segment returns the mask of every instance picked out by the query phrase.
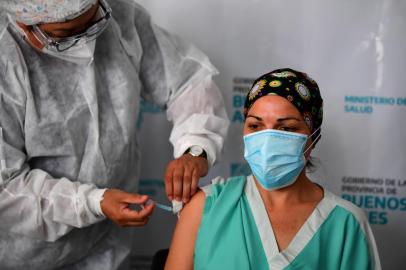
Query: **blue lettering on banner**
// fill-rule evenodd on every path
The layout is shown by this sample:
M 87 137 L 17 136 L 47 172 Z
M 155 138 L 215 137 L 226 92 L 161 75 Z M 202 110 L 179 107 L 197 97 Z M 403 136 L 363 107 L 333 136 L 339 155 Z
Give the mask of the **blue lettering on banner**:
M 369 223 L 375 225 L 384 225 L 388 224 L 388 221 L 387 212 L 369 211 L 366 212 L 368 219 Z
M 246 163 L 231 163 L 230 168 L 230 175 L 231 177 L 235 176 L 239 176 L 243 175 L 247 176 L 251 174 L 251 170 L 248 164 Z
M 342 194 L 342 198 L 351 202 L 357 206 L 366 210 L 369 222 L 372 224 L 384 225 L 389 222 L 387 215 L 388 211 L 406 211 L 406 198 L 390 197 L 379 196 L 367 195 L 358 195 Z
M 344 106 L 344 110 L 346 113 L 369 114 L 373 113 L 375 105 L 384 106 L 406 106 L 406 98 L 402 97 L 394 98 L 396 97 L 374 96 L 358 96 L 346 95 L 344 98 L 345 105 Z
M 386 209 L 394 211 L 406 211 L 406 198 L 390 197 L 379 196 L 365 195 L 358 195 L 342 194 L 342 198 L 343 198 L 353 203 L 359 207 L 367 209 Z
M 396 104 L 399 105 L 401 105 L 406 106 L 406 97 L 404 98 L 397 98 Z
M 234 110 L 232 118 L 232 123 L 242 123 L 244 122 L 244 118 L 242 110 L 243 110 L 245 100 L 245 96 L 239 95 L 241 94 L 237 94 L 233 96 L 232 101 L 233 108 Z
M 238 122 L 236 123 L 243 123 L 244 121 L 244 117 L 242 112 L 240 111 L 235 111 L 232 118 L 232 122 L 234 123 Z
M 345 112 L 348 113 L 356 113 L 371 114 L 373 111 L 373 107 L 371 106 L 361 106 L 345 105 Z
M 233 98 L 233 107 L 236 108 L 242 108 L 244 105 L 245 99 L 246 98 L 240 95 L 235 95 Z
M 232 98 L 232 106 L 234 111 L 232 113 L 232 120 L 231 118 L 232 123 L 237 123 L 239 124 L 244 122 L 243 109 L 247 93 L 250 91 L 252 85 L 255 80 L 255 78 L 242 77 L 236 77 L 234 78 L 233 79 L 233 89 L 234 95 Z
M 379 105 L 394 105 L 395 103 L 395 98 L 391 97 L 387 97 L 369 96 L 345 96 L 345 102 L 350 103 L 366 104 Z

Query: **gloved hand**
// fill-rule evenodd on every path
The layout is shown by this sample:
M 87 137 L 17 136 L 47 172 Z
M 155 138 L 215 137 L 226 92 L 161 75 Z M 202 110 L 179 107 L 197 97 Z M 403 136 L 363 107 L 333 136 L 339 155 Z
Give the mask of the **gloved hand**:
M 185 203 L 189 202 L 190 198 L 197 192 L 198 182 L 201 177 L 207 175 L 208 171 L 208 160 L 204 157 L 195 157 L 189 154 L 185 154 L 177 159 L 171 161 L 167 166 L 165 176 L 165 189 L 169 200 L 171 201 L 174 199 L 178 201 L 182 201 Z
M 143 195 L 125 192 L 120 190 L 114 189 L 109 189 L 104 192 L 103 199 L 101 202 L 101 209 L 105 216 L 120 226 L 124 227 L 137 226 L 143 226 L 148 223 L 149 217 L 152 213 L 155 206 L 154 204 L 145 204 L 149 199 L 148 195 Z M 136 204 L 142 206 L 140 211 L 130 209 L 131 204 Z

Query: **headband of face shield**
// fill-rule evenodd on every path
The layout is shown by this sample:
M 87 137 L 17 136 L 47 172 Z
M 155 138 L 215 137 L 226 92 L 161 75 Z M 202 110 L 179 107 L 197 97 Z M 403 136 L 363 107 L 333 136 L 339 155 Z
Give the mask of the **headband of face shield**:
M 54 23 L 70 21 L 84 13 L 100 0 L 0 0 L 0 10 L 4 10 L 8 14 L 15 20 L 27 26 L 44 23 Z
M 293 184 L 296 180 L 305 166 L 306 162 L 305 154 L 317 141 L 321 135 L 317 136 L 306 150 L 304 149 L 307 142 L 314 135 L 318 132 L 320 127 L 309 136 L 303 134 L 291 132 L 269 129 L 257 132 L 244 136 L 244 157 L 248 163 L 254 176 L 262 187 L 268 190 L 276 190 Z

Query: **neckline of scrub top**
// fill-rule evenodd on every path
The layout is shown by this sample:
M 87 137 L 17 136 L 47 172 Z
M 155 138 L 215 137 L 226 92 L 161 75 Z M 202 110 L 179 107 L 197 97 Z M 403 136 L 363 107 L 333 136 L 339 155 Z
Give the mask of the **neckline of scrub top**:
M 265 206 L 255 183 L 254 177 L 251 175 L 247 177 L 246 187 L 244 191 L 250 206 L 262 243 L 267 260 L 270 269 L 282 269 L 288 266 L 310 241 L 336 205 L 330 198 L 333 196 L 330 192 L 323 188 L 324 194 L 323 198 L 317 205 L 305 222 L 296 234 L 289 244 L 287 248 L 282 251 L 279 250 L 273 229 L 266 210 Z

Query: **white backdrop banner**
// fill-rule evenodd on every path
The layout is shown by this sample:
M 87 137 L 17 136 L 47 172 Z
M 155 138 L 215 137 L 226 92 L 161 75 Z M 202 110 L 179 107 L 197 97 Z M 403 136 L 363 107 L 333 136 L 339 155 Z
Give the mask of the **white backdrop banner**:
M 220 175 L 225 177 L 250 173 L 243 159 L 242 130 L 243 117 L 242 110 L 245 95 L 256 77 L 276 68 L 289 67 L 306 72 L 318 82 L 324 101 L 324 121 L 322 127 L 322 138 L 315 150 L 317 170 L 311 174 L 311 178 L 364 209 L 375 234 L 382 261 L 383 269 L 405 269 L 406 259 L 404 252 L 406 240 L 406 73 L 404 68 L 406 57 L 406 1 L 376 0 L 319 0 L 297 1 L 269 0 L 138 0 L 151 14 L 156 23 L 192 42 L 208 55 L 221 74 L 215 78 L 225 98 L 228 112 L 232 123 L 226 143 L 222 160 L 201 183 L 206 183 L 215 176 Z M 166 202 L 163 184 L 163 176 L 166 163 L 171 159 L 172 149 L 168 142 L 169 131 L 171 127 L 163 113 L 153 105 L 144 103 L 139 124 L 142 140 L 143 159 L 140 192 L 148 193 L 159 201 Z M 148 227 L 136 229 L 135 250 L 136 262 L 140 270 L 148 264 L 152 255 L 159 249 L 168 247 L 176 218 L 157 209 Z

